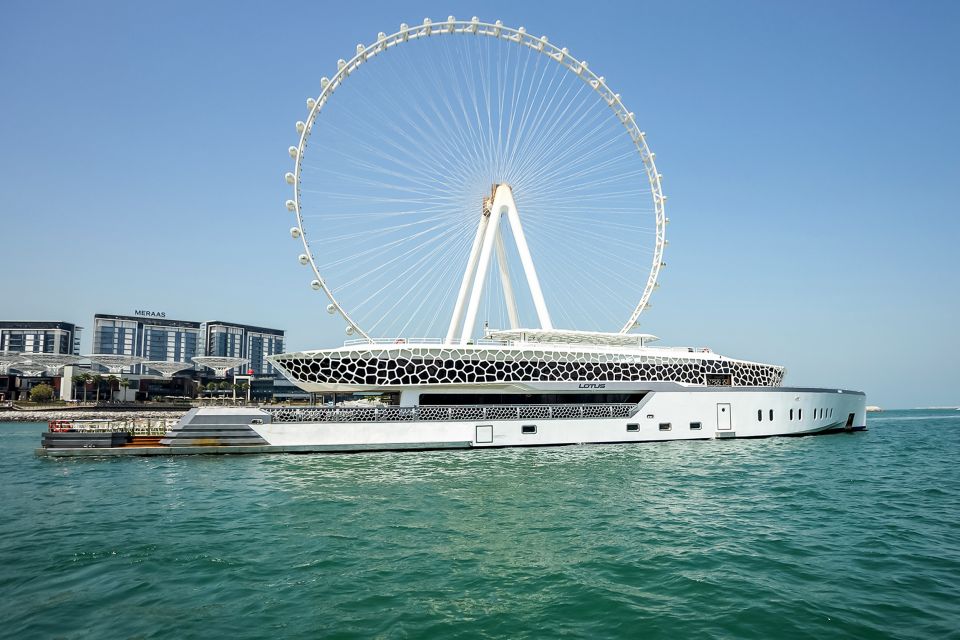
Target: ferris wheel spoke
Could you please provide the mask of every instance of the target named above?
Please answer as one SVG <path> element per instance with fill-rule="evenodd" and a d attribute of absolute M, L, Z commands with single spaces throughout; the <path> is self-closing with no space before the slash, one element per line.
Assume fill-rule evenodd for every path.
<path fill-rule="evenodd" d="M 375 291 L 367 298 L 357 303 L 356 308 L 361 309 L 369 302 L 374 301 L 378 303 L 368 312 L 371 314 L 376 312 L 379 318 L 371 324 L 371 330 L 375 330 L 379 327 L 380 323 L 416 290 L 416 286 L 422 283 L 438 266 L 442 265 L 443 261 L 433 260 L 437 253 L 449 248 L 449 244 L 438 242 L 429 251 L 425 253 L 414 263 L 398 274 L 392 275 L 386 280 L 385 284 Z M 379 295 L 385 290 L 391 287 L 404 293 L 396 297 L 396 302 L 385 311 L 379 311 L 380 307 L 387 300 Z M 430 268 L 423 273 L 418 274 L 415 269 L 423 264 L 431 264 Z"/>
<path fill-rule="evenodd" d="M 345 282 L 333 291 L 337 292 L 356 283 L 360 280 L 369 278 L 383 271 L 398 261 L 419 251 L 430 244 L 439 242 L 456 230 L 456 226 L 442 231 L 444 225 L 434 225 L 436 226 L 415 233 L 396 241 L 382 245 L 390 248 L 408 245 L 403 252 L 387 260 L 379 262 L 376 267 L 361 273 L 354 279 Z M 439 235 L 429 235 L 434 231 L 438 231 Z M 408 243 L 415 243 L 411 247 Z"/>
<path fill-rule="evenodd" d="M 431 311 L 435 314 L 440 313 L 441 309 L 437 307 L 436 300 L 430 298 L 438 283 L 452 280 L 448 278 L 444 279 L 440 277 L 441 273 L 437 273 L 437 266 L 442 264 L 440 253 L 441 245 L 425 257 L 431 261 L 432 266 L 421 274 L 414 281 L 412 272 L 408 277 L 392 283 L 406 292 L 398 298 L 394 304 L 384 311 L 379 311 L 379 319 L 371 325 L 372 330 L 376 330 L 384 320 L 393 316 L 408 300 L 412 300 L 413 304 L 417 304 L 416 309 L 404 314 L 411 318 L 416 317 L 418 311 L 423 308 L 429 303 Z M 425 296 L 421 287 L 433 283 Z M 403 326 L 401 333 L 410 325 L 410 319 Z M 418 305 L 416 297 L 421 298 Z"/>
<path fill-rule="evenodd" d="M 548 154 L 549 149 L 557 147 L 557 138 L 563 138 L 570 127 L 575 125 L 578 118 L 591 112 L 591 105 L 585 103 L 582 98 L 586 96 L 587 91 L 582 84 L 575 87 L 567 87 L 561 97 L 553 99 L 549 104 L 551 108 L 543 108 L 534 124 L 535 135 L 531 135 L 526 138 L 532 142 L 525 152 L 524 164 L 519 166 L 521 170 L 533 160 L 551 158 Z M 562 107 L 555 106 L 558 101 Z"/>
<path fill-rule="evenodd" d="M 561 132 L 557 135 L 549 135 L 544 138 L 549 141 L 549 145 L 537 152 L 550 160 L 541 164 L 539 168 L 525 167 L 529 173 L 524 176 L 529 181 L 536 181 L 542 174 L 565 167 L 570 163 L 569 158 L 580 158 L 579 162 L 584 163 L 590 157 L 594 157 L 609 148 L 611 141 L 597 144 L 595 139 L 596 135 L 605 126 L 602 121 L 594 124 L 577 140 L 569 140 L 569 133 Z M 587 112 L 579 116 L 576 121 L 571 122 L 566 130 L 568 132 L 578 127 L 586 127 L 585 119 Z M 588 150 L 581 148 L 588 139 L 593 141 Z"/>

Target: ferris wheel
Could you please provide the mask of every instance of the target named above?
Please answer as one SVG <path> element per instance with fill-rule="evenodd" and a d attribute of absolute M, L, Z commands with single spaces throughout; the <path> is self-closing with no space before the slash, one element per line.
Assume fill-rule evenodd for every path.
<path fill-rule="evenodd" d="M 647 305 L 663 265 L 666 223 L 660 175 L 645 136 L 617 93 L 582 60 L 522 27 L 451 18 L 401 28 L 391 35 L 381 32 L 372 44 L 358 44 L 352 58 L 338 60 L 335 73 L 320 80 L 320 94 L 307 100 L 307 118 L 296 123 L 299 141 L 288 149 L 295 168 L 284 176 L 294 191 L 285 206 L 296 218 L 289 234 L 303 244 L 299 262 L 313 272 L 311 286 L 328 297 L 327 311 L 342 318 L 347 333 L 366 340 L 437 336 L 449 343 L 467 343 L 488 328 L 556 328 L 629 332 Z"/>

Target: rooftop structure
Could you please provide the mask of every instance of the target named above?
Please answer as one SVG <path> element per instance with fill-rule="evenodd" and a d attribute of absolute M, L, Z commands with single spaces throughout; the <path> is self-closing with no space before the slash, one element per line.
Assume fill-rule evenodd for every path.
<path fill-rule="evenodd" d="M 486 338 L 516 344 L 550 344 L 640 347 L 659 340 L 656 336 L 649 334 L 614 333 L 549 329 L 514 329 L 510 330 L 487 330 Z"/>

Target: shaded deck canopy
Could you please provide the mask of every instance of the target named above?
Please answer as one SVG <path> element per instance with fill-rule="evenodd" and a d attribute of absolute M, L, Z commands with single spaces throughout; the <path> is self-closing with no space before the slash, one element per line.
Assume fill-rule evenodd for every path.
<path fill-rule="evenodd" d="M 512 329 L 508 330 L 490 330 L 486 331 L 486 338 L 516 343 L 562 344 L 571 345 L 619 346 L 632 346 L 641 347 L 646 344 L 659 340 L 656 336 L 649 334 L 632 334 L 569 330 L 547 329 Z"/>

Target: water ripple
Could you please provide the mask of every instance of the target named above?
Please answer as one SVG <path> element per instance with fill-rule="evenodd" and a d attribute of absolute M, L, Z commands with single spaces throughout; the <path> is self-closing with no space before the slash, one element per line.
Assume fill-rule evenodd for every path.
<path fill-rule="evenodd" d="M 46 460 L 32 457 L 42 426 L 0 424 L 0 567 L 0 637 L 139 638 L 265 637 L 363 637 L 538 638 L 546 636 L 678 638 L 960 637 L 960 477 L 954 468 L 960 452 L 960 424 L 950 412 L 887 412 L 868 432 L 852 436 L 461 452 Z"/>

